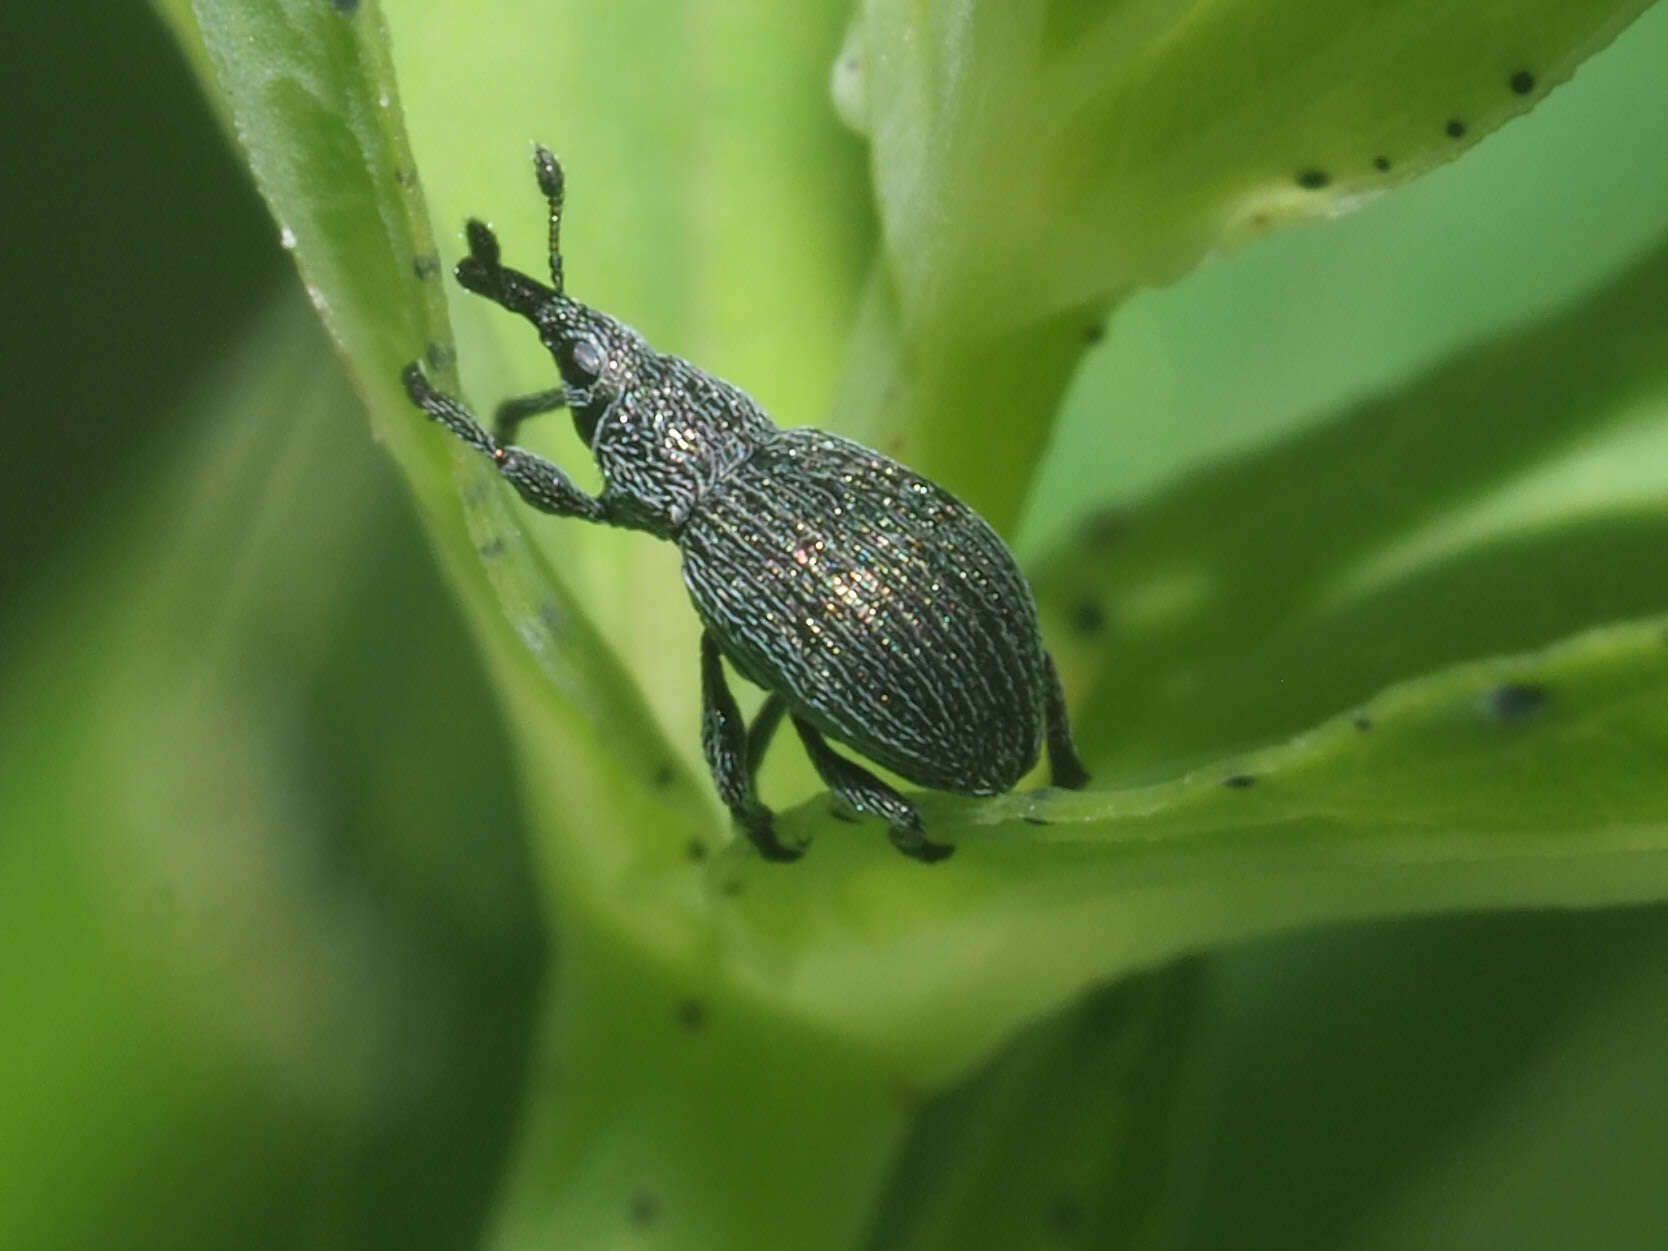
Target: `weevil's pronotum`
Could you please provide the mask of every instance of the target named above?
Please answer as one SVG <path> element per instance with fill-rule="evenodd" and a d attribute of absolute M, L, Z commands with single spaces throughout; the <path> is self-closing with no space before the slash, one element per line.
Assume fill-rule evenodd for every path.
<path fill-rule="evenodd" d="M 898 849 L 925 862 L 941 859 L 953 848 L 927 840 L 916 805 L 828 744 L 829 737 L 919 786 L 973 796 L 1010 791 L 1046 747 L 1054 786 L 1081 787 L 1088 778 L 1073 746 L 1058 675 L 1042 644 L 1032 594 L 1003 542 L 980 516 L 938 486 L 868 447 L 814 428 L 779 429 L 746 393 L 679 358 L 655 352 L 636 331 L 566 295 L 559 239 L 565 185 L 560 164 L 541 146 L 534 169 L 549 210 L 549 286 L 502 264 L 496 236 L 479 220 L 466 225 L 470 254 L 455 269 L 461 285 L 532 321 L 560 371 L 562 385 L 502 403 L 491 435 L 456 400 L 434 391 L 415 362 L 402 375 L 409 396 L 424 412 L 488 457 L 528 503 L 547 513 L 642 530 L 678 544 L 686 586 L 702 625 L 703 749 L 723 801 L 761 855 L 787 861 L 802 853 L 780 841 L 754 782 L 759 763 L 785 712 L 823 782 L 852 808 L 884 818 Z M 557 466 L 510 442 L 523 419 L 566 406 L 606 485 L 598 496 L 585 495 Z M 726 682 L 721 657 L 768 694 L 751 725 L 745 725 Z"/>

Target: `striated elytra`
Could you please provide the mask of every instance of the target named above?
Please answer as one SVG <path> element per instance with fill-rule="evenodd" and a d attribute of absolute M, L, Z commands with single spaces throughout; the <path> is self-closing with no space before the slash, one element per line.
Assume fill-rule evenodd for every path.
<path fill-rule="evenodd" d="M 549 286 L 501 264 L 497 239 L 479 220 L 467 223 L 470 254 L 455 270 L 461 285 L 532 321 L 561 373 L 562 385 L 502 403 L 491 435 L 457 401 L 433 390 L 415 361 L 402 374 L 407 393 L 424 412 L 489 458 L 526 501 L 544 512 L 646 531 L 680 546 L 685 583 L 702 624 L 703 749 L 722 799 L 758 851 L 769 860 L 792 860 L 802 852 L 779 841 L 755 783 L 758 763 L 786 713 L 824 783 L 851 808 L 883 818 L 898 849 L 925 862 L 944 858 L 953 848 L 927 840 L 916 805 L 828 744 L 829 737 L 919 786 L 971 795 L 993 795 L 1012 789 L 1046 747 L 1054 786 L 1081 787 L 1088 779 L 1073 745 L 1057 673 L 1043 646 L 1031 593 L 1003 542 L 981 517 L 942 488 L 867 447 L 818 429 L 779 430 L 749 395 L 674 356 L 657 354 L 635 330 L 565 294 L 559 236 L 565 186 L 560 165 L 542 146 L 535 152 L 535 174 L 549 209 Z M 565 406 L 603 475 L 601 495 L 585 495 L 557 466 L 510 442 L 521 420 Z M 769 694 L 750 727 L 744 723 L 724 676 L 720 656 Z"/>

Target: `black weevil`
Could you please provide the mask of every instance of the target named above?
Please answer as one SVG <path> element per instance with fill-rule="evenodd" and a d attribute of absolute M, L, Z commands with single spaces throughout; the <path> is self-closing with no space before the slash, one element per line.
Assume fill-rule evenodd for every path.
<path fill-rule="evenodd" d="M 824 783 L 851 807 L 883 818 L 898 849 L 925 862 L 942 859 L 953 847 L 927 840 L 915 804 L 828 745 L 825 734 L 917 785 L 975 796 L 1007 792 L 1033 766 L 1045 741 L 1054 786 L 1080 788 L 1088 777 L 1074 749 L 1057 672 L 1042 643 L 1031 592 L 1002 541 L 980 516 L 941 488 L 870 448 L 814 428 L 780 430 L 748 395 L 677 357 L 656 353 L 634 329 L 565 295 L 559 241 L 565 181 L 556 158 L 540 146 L 534 169 L 549 210 L 550 287 L 502 264 L 496 236 L 477 219 L 466 225 L 470 254 L 454 271 L 461 285 L 532 321 L 560 371 L 563 385 L 502 403 L 490 436 L 459 402 L 434 391 L 415 362 L 402 373 L 409 396 L 424 412 L 490 458 L 526 501 L 544 512 L 641 530 L 678 543 L 686 586 L 702 624 L 703 749 L 722 799 L 764 858 L 791 861 L 802 852 L 779 841 L 754 783 L 759 762 L 785 711 Z M 606 483 L 599 497 L 585 495 L 558 467 L 510 442 L 522 419 L 566 406 Z M 750 727 L 745 726 L 723 674 L 720 656 L 769 694 Z"/>

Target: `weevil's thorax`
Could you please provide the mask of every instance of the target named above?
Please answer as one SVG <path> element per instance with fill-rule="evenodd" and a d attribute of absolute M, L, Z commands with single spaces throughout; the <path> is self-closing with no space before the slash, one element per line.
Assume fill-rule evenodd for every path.
<path fill-rule="evenodd" d="M 573 411 L 576 428 L 589 445 L 604 480 L 603 498 L 616 521 L 664 537 L 675 538 L 703 494 L 742 463 L 759 443 L 778 431 L 757 403 L 738 388 L 708 374 L 680 358 L 657 353 L 637 331 L 613 318 L 563 296 L 541 332 L 569 386 L 587 391 L 589 399 Z M 586 340 L 600 350 L 595 356 L 576 346 Z M 585 367 L 600 360 L 600 368 L 592 382 Z"/>

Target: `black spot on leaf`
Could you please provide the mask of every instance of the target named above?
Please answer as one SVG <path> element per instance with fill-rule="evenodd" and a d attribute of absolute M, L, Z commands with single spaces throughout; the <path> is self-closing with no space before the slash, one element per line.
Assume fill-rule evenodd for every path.
<path fill-rule="evenodd" d="M 1299 171 L 1295 178 L 1297 185 L 1305 189 L 1316 190 L 1326 187 L 1331 182 L 1331 176 L 1327 171 L 1313 166 Z"/>
<path fill-rule="evenodd" d="M 1082 530 L 1083 538 L 1090 544 L 1097 547 L 1106 547 L 1122 537 L 1127 523 L 1124 515 L 1114 510 L 1107 510 L 1096 514 L 1085 523 Z"/>
<path fill-rule="evenodd" d="M 1091 599 L 1085 599 L 1077 603 L 1072 609 L 1071 620 L 1073 628 L 1079 633 L 1090 636 L 1098 635 L 1104 630 L 1106 623 L 1105 610 L 1099 602 Z"/>
<path fill-rule="evenodd" d="M 1535 75 L 1527 70 L 1519 70 L 1512 74 L 1509 80 L 1510 89 L 1517 95 L 1528 95 L 1535 89 L 1536 83 Z"/>
<path fill-rule="evenodd" d="M 1380 155 L 1374 158 L 1373 163 L 1374 168 L 1380 172 L 1388 172 L 1391 167 L 1391 160 L 1386 156 Z"/>
<path fill-rule="evenodd" d="M 1522 720 L 1539 713 L 1548 701 L 1549 693 L 1545 686 L 1534 683 L 1506 683 L 1493 688 L 1483 698 L 1483 709 L 1491 716 L 1504 721 Z"/>
<path fill-rule="evenodd" d="M 1223 785 L 1232 789 L 1245 789 L 1254 785 L 1256 781 L 1255 775 L 1244 773 L 1236 773 L 1224 779 Z"/>
<path fill-rule="evenodd" d="M 1445 132 L 1450 138 L 1457 139 L 1463 138 L 1467 131 L 1466 123 L 1457 117 L 1448 121 L 1445 126 Z"/>
<path fill-rule="evenodd" d="M 695 998 L 688 998 L 679 1003 L 677 1013 L 678 1021 L 685 1029 L 698 1030 L 704 1026 L 706 1019 L 706 1010 L 703 1002 Z"/>
<path fill-rule="evenodd" d="M 1083 1214 L 1081 1206 L 1076 1199 L 1070 1196 L 1061 1196 L 1056 1198 L 1050 1206 L 1048 1214 L 1048 1226 L 1052 1233 L 1061 1237 L 1070 1237 L 1080 1232 L 1083 1224 Z"/>
<path fill-rule="evenodd" d="M 654 1195 L 648 1192 L 640 1192 L 633 1196 L 630 1206 L 630 1218 L 633 1224 L 643 1226 L 651 1224 L 659 1217 L 659 1204 Z"/>

